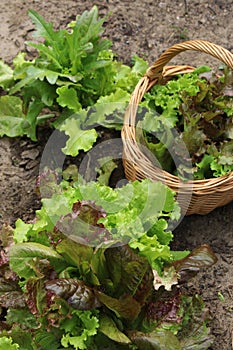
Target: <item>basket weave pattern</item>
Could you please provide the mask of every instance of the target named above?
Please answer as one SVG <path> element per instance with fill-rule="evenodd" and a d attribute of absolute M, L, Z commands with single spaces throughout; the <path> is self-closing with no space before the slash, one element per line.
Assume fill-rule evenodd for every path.
<path fill-rule="evenodd" d="M 144 94 L 148 91 L 156 84 L 164 84 L 173 77 L 178 74 L 183 74 L 194 71 L 194 67 L 188 66 L 165 66 L 169 61 L 178 54 L 187 50 L 193 50 L 203 52 L 217 58 L 228 66 L 233 70 L 233 55 L 226 49 L 207 41 L 199 40 L 191 40 L 173 46 L 165 51 L 147 71 L 144 77 L 142 77 L 136 86 L 125 114 L 124 121 L 124 125 L 122 129 L 123 153 L 123 161 L 125 173 L 128 180 L 141 180 L 145 178 L 149 178 L 154 181 L 160 181 L 164 183 L 176 192 L 178 201 L 181 207 L 182 212 L 187 215 L 194 214 L 206 214 L 218 207 L 225 205 L 233 200 L 233 172 L 221 177 L 208 179 L 184 182 L 177 177 L 159 168 L 151 162 L 136 140 L 136 134 L 137 114 L 138 104 L 142 101 Z"/>

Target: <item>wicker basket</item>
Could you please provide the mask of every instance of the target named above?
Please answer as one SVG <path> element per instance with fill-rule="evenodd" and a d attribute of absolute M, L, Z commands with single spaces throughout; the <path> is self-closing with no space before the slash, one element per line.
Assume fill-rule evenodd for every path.
<path fill-rule="evenodd" d="M 206 53 L 218 59 L 233 69 L 233 55 L 227 50 L 219 46 L 206 41 L 198 40 L 191 40 L 173 46 L 165 51 L 147 71 L 144 77 L 141 78 L 131 96 L 131 99 L 124 118 L 124 125 L 122 129 L 123 153 L 123 161 L 125 173 L 128 180 L 140 180 L 145 178 L 149 178 L 154 181 L 161 181 L 167 185 L 176 192 L 178 201 L 181 207 L 182 212 L 186 215 L 195 214 L 206 214 L 218 207 L 225 205 L 233 200 L 233 172 L 222 177 L 184 182 L 177 177 L 157 167 L 149 158 L 141 146 L 136 140 L 137 110 L 145 92 L 149 91 L 152 86 L 156 84 L 164 83 L 170 79 L 175 75 L 193 71 L 195 67 L 187 66 L 165 66 L 173 57 L 182 52 L 188 50 L 193 50 Z"/>

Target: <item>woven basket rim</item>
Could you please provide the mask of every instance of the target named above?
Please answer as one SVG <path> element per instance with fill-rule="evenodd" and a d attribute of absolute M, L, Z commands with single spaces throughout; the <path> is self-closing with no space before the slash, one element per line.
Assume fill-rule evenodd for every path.
<path fill-rule="evenodd" d="M 142 151 L 138 146 L 138 142 L 135 142 L 134 146 L 142 155 L 141 159 L 145 158 L 147 162 L 150 163 L 151 167 L 159 171 L 162 176 L 166 177 L 168 183 L 169 181 L 177 183 L 177 182 L 181 183 L 185 186 L 193 185 L 193 189 L 204 189 L 204 185 L 208 186 L 208 188 L 216 186 L 218 186 L 221 181 L 222 184 L 226 182 L 227 182 L 231 177 L 233 181 L 233 171 L 232 171 L 227 174 L 218 177 L 214 177 L 205 179 L 196 179 L 184 181 L 182 178 L 172 174 L 163 169 L 158 167 L 150 161 L 150 160 Z M 124 130 L 122 130 L 122 133 L 124 133 Z M 127 140 L 125 137 L 126 142 L 127 144 Z M 233 187 L 233 182 L 232 185 Z"/>
<path fill-rule="evenodd" d="M 168 66 L 167 63 L 177 54 L 186 50 L 191 50 L 200 51 L 211 55 L 221 60 L 233 70 L 233 55 L 227 50 L 218 45 L 202 40 L 193 40 L 177 44 L 166 50 L 147 70 L 144 76 L 140 79 L 133 92 L 127 109 L 125 113 L 124 124 L 122 130 L 123 151 L 126 159 L 126 167 L 127 161 L 131 161 L 137 169 L 146 174 L 149 167 L 152 172 L 149 172 L 146 177 L 153 178 L 152 173 L 158 172 L 160 177 L 166 178 L 166 184 L 173 189 L 183 187 L 183 191 L 188 191 L 191 187 L 193 193 L 204 194 L 212 193 L 212 191 L 223 192 L 233 189 L 233 171 L 227 174 L 218 177 L 214 177 L 206 179 L 193 179 L 188 181 L 184 181 L 179 177 L 157 167 L 143 152 L 140 148 L 137 142 L 136 137 L 137 118 L 136 117 L 138 106 L 146 92 L 150 90 L 152 86 L 171 79 L 178 74 L 184 74 L 194 70 L 195 68 L 191 66 Z M 139 167 L 143 164 L 142 168 Z"/>

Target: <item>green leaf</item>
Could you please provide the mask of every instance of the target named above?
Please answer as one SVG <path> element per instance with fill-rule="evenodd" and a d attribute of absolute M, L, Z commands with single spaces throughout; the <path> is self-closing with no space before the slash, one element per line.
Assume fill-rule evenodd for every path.
<path fill-rule="evenodd" d="M 17 309 L 9 308 L 7 312 L 6 321 L 8 325 L 14 324 L 18 324 L 22 327 L 33 328 L 37 328 L 38 326 L 35 316 L 26 308 Z"/>
<path fill-rule="evenodd" d="M 10 91 L 11 95 L 17 92 L 21 89 L 34 83 L 38 79 L 42 81 L 47 77 L 47 80 L 51 83 L 55 83 L 57 79 L 59 74 L 46 68 L 40 68 L 35 65 L 32 66 L 32 65 L 25 68 L 25 72 L 26 76 L 12 87 Z"/>
<path fill-rule="evenodd" d="M 182 250 L 184 251 L 171 251 L 171 254 L 174 261 L 176 260 L 180 260 L 186 257 L 190 254 L 190 251 L 186 250 Z"/>
<path fill-rule="evenodd" d="M 162 269 L 164 262 L 169 262 L 172 258 L 169 245 L 164 245 L 160 243 L 159 243 L 158 239 L 155 235 L 151 237 L 146 234 L 145 234 L 138 239 L 139 240 L 133 239 L 129 242 L 130 247 L 138 250 L 140 255 L 146 257 L 153 269 L 156 269 L 160 274 L 162 271 Z M 160 234 L 165 236 L 167 233 L 163 231 Z"/>
<path fill-rule="evenodd" d="M 34 10 L 30 9 L 28 12 L 29 16 L 34 24 L 36 25 L 36 31 L 34 34 L 34 36 L 40 36 L 47 40 L 50 44 L 54 42 L 57 38 L 56 34 L 53 29 L 51 24 L 50 23 L 46 23 L 40 15 Z"/>
<path fill-rule="evenodd" d="M 94 315 L 93 315 L 91 311 L 82 311 L 74 310 L 72 315 L 76 316 L 76 322 L 79 323 L 81 322 L 80 328 L 79 328 L 77 333 L 74 331 L 67 333 L 63 334 L 61 341 L 61 344 L 66 348 L 70 345 L 71 345 L 77 350 L 82 350 L 89 349 L 88 344 L 91 340 L 91 338 L 97 334 L 97 331 L 99 327 L 99 322 L 98 318 Z"/>
<path fill-rule="evenodd" d="M 26 73 L 25 71 L 27 67 L 31 66 L 35 63 L 35 59 L 30 61 L 25 59 L 26 55 L 26 52 L 20 52 L 14 57 L 13 62 L 14 70 L 13 72 L 14 76 L 14 80 L 16 81 L 24 78 Z"/>
<path fill-rule="evenodd" d="M 121 129 L 123 122 L 123 116 L 128 103 L 130 99 L 130 94 L 122 89 L 118 88 L 113 92 L 109 95 L 105 96 L 101 96 L 96 103 L 90 110 L 91 113 L 88 114 L 88 118 L 85 125 L 95 126 L 96 125 L 101 125 L 108 128 L 113 127 L 117 129 Z"/>
<path fill-rule="evenodd" d="M 19 345 L 19 349 L 22 350 L 35 350 L 37 349 L 31 334 L 30 332 L 25 331 L 25 329 L 24 329 L 17 325 L 18 326 L 14 326 L 11 331 L 10 334 L 14 342 L 15 343 Z M 6 349 L 8 350 L 8 348 Z"/>
<path fill-rule="evenodd" d="M 87 245 L 81 244 L 75 242 L 71 239 L 64 239 L 56 246 L 56 251 L 63 256 L 63 257 L 70 265 L 75 266 L 79 268 L 81 268 L 83 263 L 90 263 L 93 253 L 93 248 Z"/>
<path fill-rule="evenodd" d="M 97 181 L 102 185 L 109 185 L 109 181 L 113 171 L 117 168 L 117 164 L 110 158 L 112 157 L 105 157 L 103 158 L 100 159 L 102 160 L 98 160 L 100 167 L 97 171 L 99 173 Z"/>
<path fill-rule="evenodd" d="M 0 60 L 0 87 L 1 87 L 5 90 L 11 86 L 14 81 L 13 74 L 13 70 L 6 64 L 5 64 L 3 60 Z"/>
<path fill-rule="evenodd" d="M 46 246 L 42 245 L 38 243 L 32 243 L 27 242 L 25 243 L 20 243 L 13 246 L 10 251 L 10 265 L 13 271 L 17 273 L 21 277 L 27 279 L 35 275 L 34 270 L 30 267 L 30 263 L 36 258 L 43 259 L 48 259 L 57 271 L 61 271 L 66 264 L 62 257 L 57 252 L 50 248 Z"/>
<path fill-rule="evenodd" d="M 57 101 L 61 107 L 67 107 L 75 112 L 81 111 L 82 107 L 78 99 L 77 93 L 75 89 L 71 87 L 72 88 L 70 88 L 66 86 L 63 86 L 56 89 L 58 96 Z"/>
<path fill-rule="evenodd" d="M 55 70 L 62 70 L 63 67 L 62 66 L 60 62 L 59 51 L 59 50 L 54 41 L 53 44 L 55 44 L 51 50 L 51 47 L 48 47 L 43 44 L 38 44 L 31 42 L 27 42 L 27 44 L 35 48 L 39 51 L 41 56 L 43 56 L 44 55 L 47 59 L 53 63 L 54 69 Z M 59 75 L 56 71 L 54 71 L 50 70 L 52 71 L 47 71 L 46 74 L 47 79 L 50 84 L 55 84 Z"/>
<path fill-rule="evenodd" d="M 211 164 L 214 160 L 214 157 L 211 155 L 205 154 L 200 162 L 196 164 L 197 166 L 197 171 L 195 171 L 194 175 L 196 179 L 202 179 L 211 177 L 212 173 L 211 168 Z"/>
<path fill-rule="evenodd" d="M 59 61 L 59 57 L 61 53 L 59 49 L 62 45 L 64 33 L 64 29 L 57 32 L 54 31 L 52 26 L 51 23 L 47 23 L 37 12 L 33 10 L 29 10 L 28 12 L 31 19 L 36 26 L 37 31 L 34 34 L 34 36 L 39 36 L 43 37 L 46 41 L 47 42 L 45 43 L 53 49 L 49 49 L 44 53 L 49 55 L 47 56 L 51 58 L 52 58 L 53 63 L 59 68 L 63 68 Z M 46 46 L 42 44 L 37 44 L 40 46 L 39 50 L 43 52 L 43 50 L 46 50 L 48 48 Z"/>
<path fill-rule="evenodd" d="M 129 344 L 131 344 L 131 340 L 122 332 L 118 329 L 117 325 L 114 323 L 113 319 L 104 314 L 101 314 L 99 320 L 99 331 L 106 335 L 109 338 L 114 341 L 118 343 Z"/>
<path fill-rule="evenodd" d="M 73 156 L 77 156 L 80 150 L 84 150 L 86 152 L 91 149 L 91 148 L 95 142 L 98 136 L 98 135 L 95 129 L 87 129 L 85 130 L 80 127 L 80 121 L 76 118 L 69 118 L 60 126 L 60 130 L 66 132 L 64 133 L 70 137 L 66 143 L 66 146 L 62 149 L 65 154 Z M 81 112 L 81 117 L 85 116 L 87 112 L 83 111 L 78 113 L 78 117 L 79 117 Z"/>
<path fill-rule="evenodd" d="M 4 336 L 5 337 L 0 337 L 0 350 L 15 350 L 19 349 L 19 345 L 14 343 L 13 345 L 13 341 L 11 337 L 8 338 Z"/>
<path fill-rule="evenodd" d="M 175 202 L 173 192 L 161 183 L 148 180 L 142 181 L 135 181 L 113 191 L 113 200 L 107 197 L 108 192 L 106 190 L 106 201 L 101 202 L 101 200 L 96 199 L 98 204 L 102 205 L 108 214 L 107 218 L 102 221 L 106 228 L 113 227 L 117 229 L 119 236 L 127 238 L 128 235 L 132 240 L 144 235 L 154 224 L 158 219 L 161 214 L 169 213 L 168 216 L 172 215 L 173 210 L 178 214 L 177 210 L 178 208 Z M 101 195 L 104 194 L 104 187 L 101 187 L 102 191 Z M 91 193 L 94 197 L 94 192 Z"/>
<path fill-rule="evenodd" d="M 104 21 L 104 18 L 100 20 L 98 18 L 98 8 L 94 5 L 90 11 L 84 11 L 81 16 L 77 16 L 75 23 L 73 22 L 71 34 L 67 34 L 66 36 L 68 47 L 69 57 L 71 62 L 73 75 L 78 71 L 78 67 L 82 58 L 88 58 L 87 54 L 89 53 L 89 60 L 94 64 L 93 55 L 97 48 L 97 52 L 101 50 L 101 46 L 99 42 L 100 37 L 103 32 L 103 28 L 102 25 Z M 111 44 L 105 38 L 104 42 L 107 47 Z"/>
<path fill-rule="evenodd" d="M 25 119 L 25 115 L 23 113 L 22 101 L 19 97 L 13 96 L 1 96 L 0 99 L 0 136 L 2 136 L 6 135 L 10 137 L 24 136 L 27 126 Z"/>
<path fill-rule="evenodd" d="M 143 59 L 140 57 L 136 55 L 134 55 L 133 58 L 133 63 L 132 72 L 139 73 L 137 74 L 144 75 L 148 67 L 148 62 L 147 62 Z"/>
<path fill-rule="evenodd" d="M 210 67 L 205 65 L 202 65 L 200 66 L 196 68 L 194 68 L 196 69 L 192 72 L 197 74 L 199 75 L 207 72 L 211 72 L 211 68 Z"/>
<path fill-rule="evenodd" d="M 50 329 L 49 333 L 47 330 L 47 329 L 40 327 L 38 331 L 36 332 L 35 333 L 35 342 L 36 344 L 34 349 L 33 347 L 33 350 L 37 350 L 38 348 L 38 343 L 41 350 L 48 350 L 46 349 L 55 350 L 62 349 L 60 340 L 62 336 L 63 332 L 62 330 L 54 327 Z"/>
<path fill-rule="evenodd" d="M 46 106 L 52 107 L 51 106 L 53 105 L 54 101 L 57 96 L 56 94 L 55 87 L 48 83 L 47 81 L 36 80 L 33 82 L 28 86 L 25 86 L 23 90 L 23 94 L 24 104 L 28 104 L 33 101 L 36 100 L 42 103 Z"/>
<path fill-rule="evenodd" d="M 106 291 L 112 290 L 113 285 L 109 282 L 111 281 L 109 277 L 109 270 L 106 261 L 105 253 L 106 249 L 110 248 L 119 242 L 113 240 L 109 240 L 101 243 L 94 250 L 93 255 L 91 261 L 91 269 L 96 276 L 98 277 L 98 282 L 99 280 L 100 284 L 104 285 L 106 289 Z"/>
<path fill-rule="evenodd" d="M 36 133 L 37 118 L 44 105 L 41 101 L 37 100 L 36 100 L 29 102 L 29 107 L 28 109 L 26 119 L 27 117 L 27 121 L 30 125 L 30 127 L 28 127 L 27 134 L 27 136 L 31 138 L 32 141 L 36 141 L 37 140 Z"/>

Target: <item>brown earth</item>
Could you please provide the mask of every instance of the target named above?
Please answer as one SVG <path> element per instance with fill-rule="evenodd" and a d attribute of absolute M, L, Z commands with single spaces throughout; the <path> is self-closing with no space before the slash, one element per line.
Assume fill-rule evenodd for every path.
<path fill-rule="evenodd" d="M 1 43 L 1 58 L 10 64 L 16 54 L 20 51 L 26 51 L 31 58 L 36 53 L 25 45 L 25 41 L 31 39 L 33 26 L 27 14 L 27 9 L 32 8 L 39 12 L 46 20 L 54 23 L 55 28 L 64 26 L 84 10 L 89 9 L 96 3 L 101 16 L 111 13 L 107 18 L 105 24 L 106 30 L 105 35 L 113 41 L 113 50 L 116 54 L 118 59 L 130 65 L 134 53 L 148 60 L 150 64 L 167 48 L 176 43 L 191 39 L 204 39 L 220 45 L 233 52 L 233 23 L 232 19 L 233 1 L 217 0 L 208 1 L 204 0 L 195 1 L 167 0 L 162 1 L 138 0 L 131 1 L 127 0 L 92 1 L 68 0 L 64 1 L 50 0 L 2 0 L 0 17 L 1 29 L 0 37 Z M 190 290 L 201 294 L 213 317 L 210 323 L 211 330 L 215 337 L 215 342 L 211 350 L 232 350 L 233 318 L 233 275 L 232 271 L 233 257 L 233 202 L 226 206 L 215 210 L 206 216 L 193 215 L 184 219 L 174 232 L 175 236 L 173 246 L 177 249 L 191 249 L 203 243 L 209 243 L 218 256 L 218 263 L 213 267 L 202 273 L 189 284 Z M 25 220 L 31 219 L 40 204 L 35 191 L 35 184 L 41 153 L 48 137 L 41 131 L 38 137 L 38 142 L 34 143 L 25 138 L 11 140 L 7 138 L 0 139 L 0 174 L 1 182 L 0 225 L 7 221 L 13 226 L 15 221 L 19 217 Z M 173 60 L 174 63 L 196 65 L 207 64 L 217 67 L 220 62 L 206 55 L 193 52 L 186 52 Z"/>

